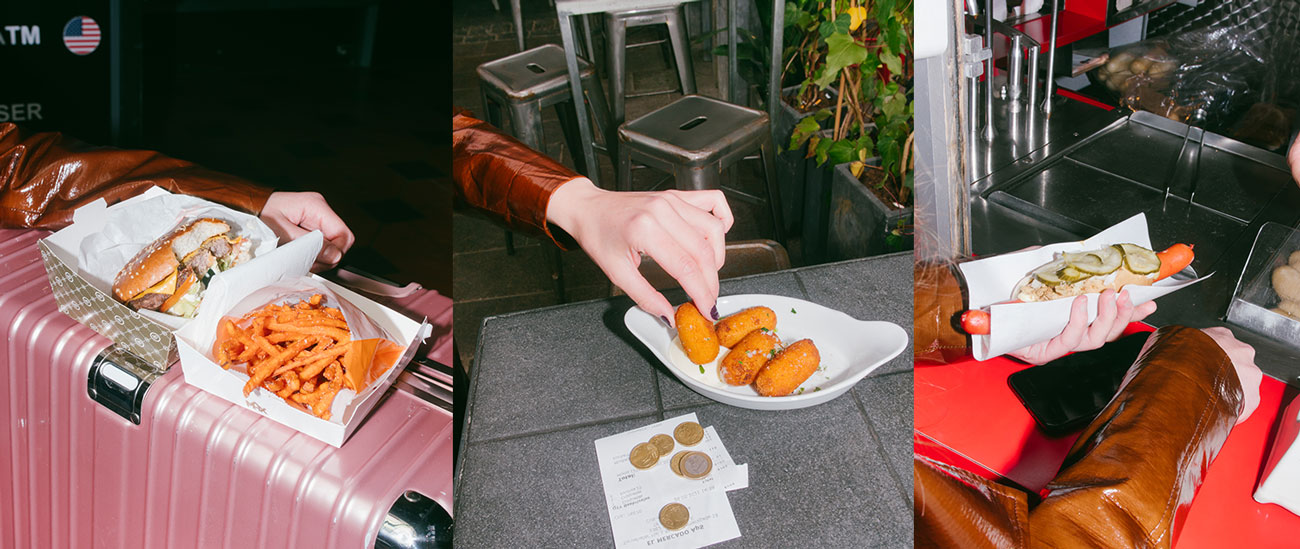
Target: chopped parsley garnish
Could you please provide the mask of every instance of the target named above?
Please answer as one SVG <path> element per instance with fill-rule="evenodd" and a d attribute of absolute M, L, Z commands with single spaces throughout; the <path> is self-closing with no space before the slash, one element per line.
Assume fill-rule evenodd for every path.
<path fill-rule="evenodd" d="M 705 367 L 704 369 L 703 365 L 699 365 L 699 369 L 701 374 L 704 374 L 705 372 Z"/>
<path fill-rule="evenodd" d="M 801 394 L 803 393 L 805 389 L 802 387 L 800 387 L 797 392 L 796 394 Z"/>
<path fill-rule="evenodd" d="M 775 348 L 770 351 L 769 352 L 769 358 L 774 358 L 778 353 L 778 352 Z"/>
<path fill-rule="evenodd" d="M 793 307 L 791 310 L 792 315 L 793 314 L 797 314 L 797 312 Z"/>
<path fill-rule="evenodd" d="M 816 392 L 820 390 L 821 389 L 820 387 L 816 387 L 813 392 Z"/>

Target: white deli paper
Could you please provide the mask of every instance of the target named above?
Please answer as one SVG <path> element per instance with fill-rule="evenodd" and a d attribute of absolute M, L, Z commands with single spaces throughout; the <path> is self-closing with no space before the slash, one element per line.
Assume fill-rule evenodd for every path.
<path fill-rule="evenodd" d="M 233 235 L 248 238 L 252 241 L 251 255 L 255 257 L 265 254 L 276 248 L 279 239 L 274 232 L 257 217 L 193 196 L 173 194 L 159 187 L 152 187 L 143 194 L 115 205 L 111 209 L 101 200 L 74 211 L 74 222 L 87 232 L 76 252 L 76 267 L 80 275 L 95 287 L 111 295 L 113 280 L 130 259 L 141 250 L 185 220 L 206 217 L 218 218 L 231 223 Z M 138 313 L 173 329 L 179 329 L 188 319 L 144 309 Z"/>
<path fill-rule="evenodd" d="M 703 479 L 689 479 L 677 476 L 670 468 L 671 455 L 662 457 L 651 469 L 639 470 L 630 463 L 629 454 L 632 448 L 658 434 L 671 436 L 676 426 L 687 421 L 697 422 L 696 414 L 692 413 L 596 440 L 595 445 L 616 548 L 648 547 L 687 548 L 702 547 L 741 536 L 726 491 L 748 487 L 747 465 L 735 465 L 713 427 L 706 427 L 703 442 L 689 448 L 676 443 L 672 454 L 685 449 L 707 453 L 713 462 L 713 470 Z M 667 530 L 659 521 L 659 510 L 671 503 L 681 503 L 689 510 L 689 521 L 685 527 L 676 531 Z"/>
<path fill-rule="evenodd" d="M 432 332 L 428 322 L 418 323 L 394 311 L 324 279 L 308 273 L 323 243 L 321 232 L 313 231 L 212 280 L 198 315 L 175 335 L 186 382 L 334 446 L 341 446 L 376 404 L 387 388 L 413 356 L 418 346 Z M 400 359 L 359 394 L 347 389 L 341 390 L 331 406 L 331 420 L 324 420 L 289 404 L 275 394 L 260 387 L 245 397 L 242 390 L 249 377 L 241 371 L 224 369 L 211 359 L 210 354 L 220 320 L 243 300 L 269 286 L 304 278 L 316 281 L 350 304 L 382 330 L 395 336 L 405 350 Z"/>
<path fill-rule="evenodd" d="M 1151 244 L 1145 214 L 1140 213 L 1083 241 L 1065 242 L 964 263 L 959 265 L 965 279 L 970 298 L 969 309 L 988 309 L 990 316 L 990 334 L 972 336 L 975 359 L 982 361 L 1050 339 L 1060 334 L 1068 322 L 1074 298 L 1028 303 L 1008 303 L 1017 284 L 1030 272 L 1054 259 L 1056 253 L 1084 251 L 1122 243 L 1132 243 L 1151 249 Z M 1176 280 L 1172 277 L 1157 282 L 1150 286 L 1125 286 L 1134 305 L 1139 305 L 1200 281 L 1208 276 L 1189 280 Z M 1099 294 L 1087 294 L 1089 322 L 1096 318 Z"/>

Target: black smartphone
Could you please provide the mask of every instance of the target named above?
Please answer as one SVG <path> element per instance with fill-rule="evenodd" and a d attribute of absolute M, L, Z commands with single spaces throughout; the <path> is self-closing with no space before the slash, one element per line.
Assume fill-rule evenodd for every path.
<path fill-rule="evenodd" d="M 1050 436 L 1060 436 L 1080 430 L 1096 417 L 1116 394 L 1128 369 L 1135 361 L 1150 333 L 1144 332 L 1128 335 L 1094 350 L 1075 353 L 1045 364 L 1017 372 L 1008 376 L 1008 384 L 1043 431 Z"/>

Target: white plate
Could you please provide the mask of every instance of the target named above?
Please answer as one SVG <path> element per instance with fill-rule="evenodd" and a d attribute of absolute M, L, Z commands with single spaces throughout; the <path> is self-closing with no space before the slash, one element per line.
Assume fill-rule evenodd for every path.
<path fill-rule="evenodd" d="M 659 320 L 637 307 L 631 308 L 625 315 L 625 326 L 660 359 L 670 372 L 692 389 L 711 399 L 742 408 L 765 410 L 795 409 L 817 405 L 838 397 L 879 366 L 900 354 L 908 343 L 907 333 L 896 324 L 882 321 L 863 321 L 811 302 L 782 296 L 752 294 L 720 297 L 716 306 L 722 317 L 750 307 L 762 305 L 771 308 L 777 315 L 777 334 L 785 345 L 806 338 L 813 340 L 821 357 L 820 368 L 792 394 L 784 397 L 762 397 L 750 386 L 733 386 L 725 384 L 717 377 L 717 365 L 728 352 L 723 348 L 714 362 L 701 367 L 689 361 L 676 336 L 676 331 L 667 327 Z"/>

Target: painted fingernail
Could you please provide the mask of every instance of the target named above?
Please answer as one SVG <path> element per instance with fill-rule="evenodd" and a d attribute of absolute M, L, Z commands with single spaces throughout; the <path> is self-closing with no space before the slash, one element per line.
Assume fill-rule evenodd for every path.
<path fill-rule="evenodd" d="M 659 317 L 664 324 L 668 327 L 671 327 L 671 324 L 666 316 L 661 316 Z"/>
<path fill-rule="evenodd" d="M 711 312 L 712 319 L 716 321 L 719 320 L 719 314 L 716 305 L 712 307 Z"/>

